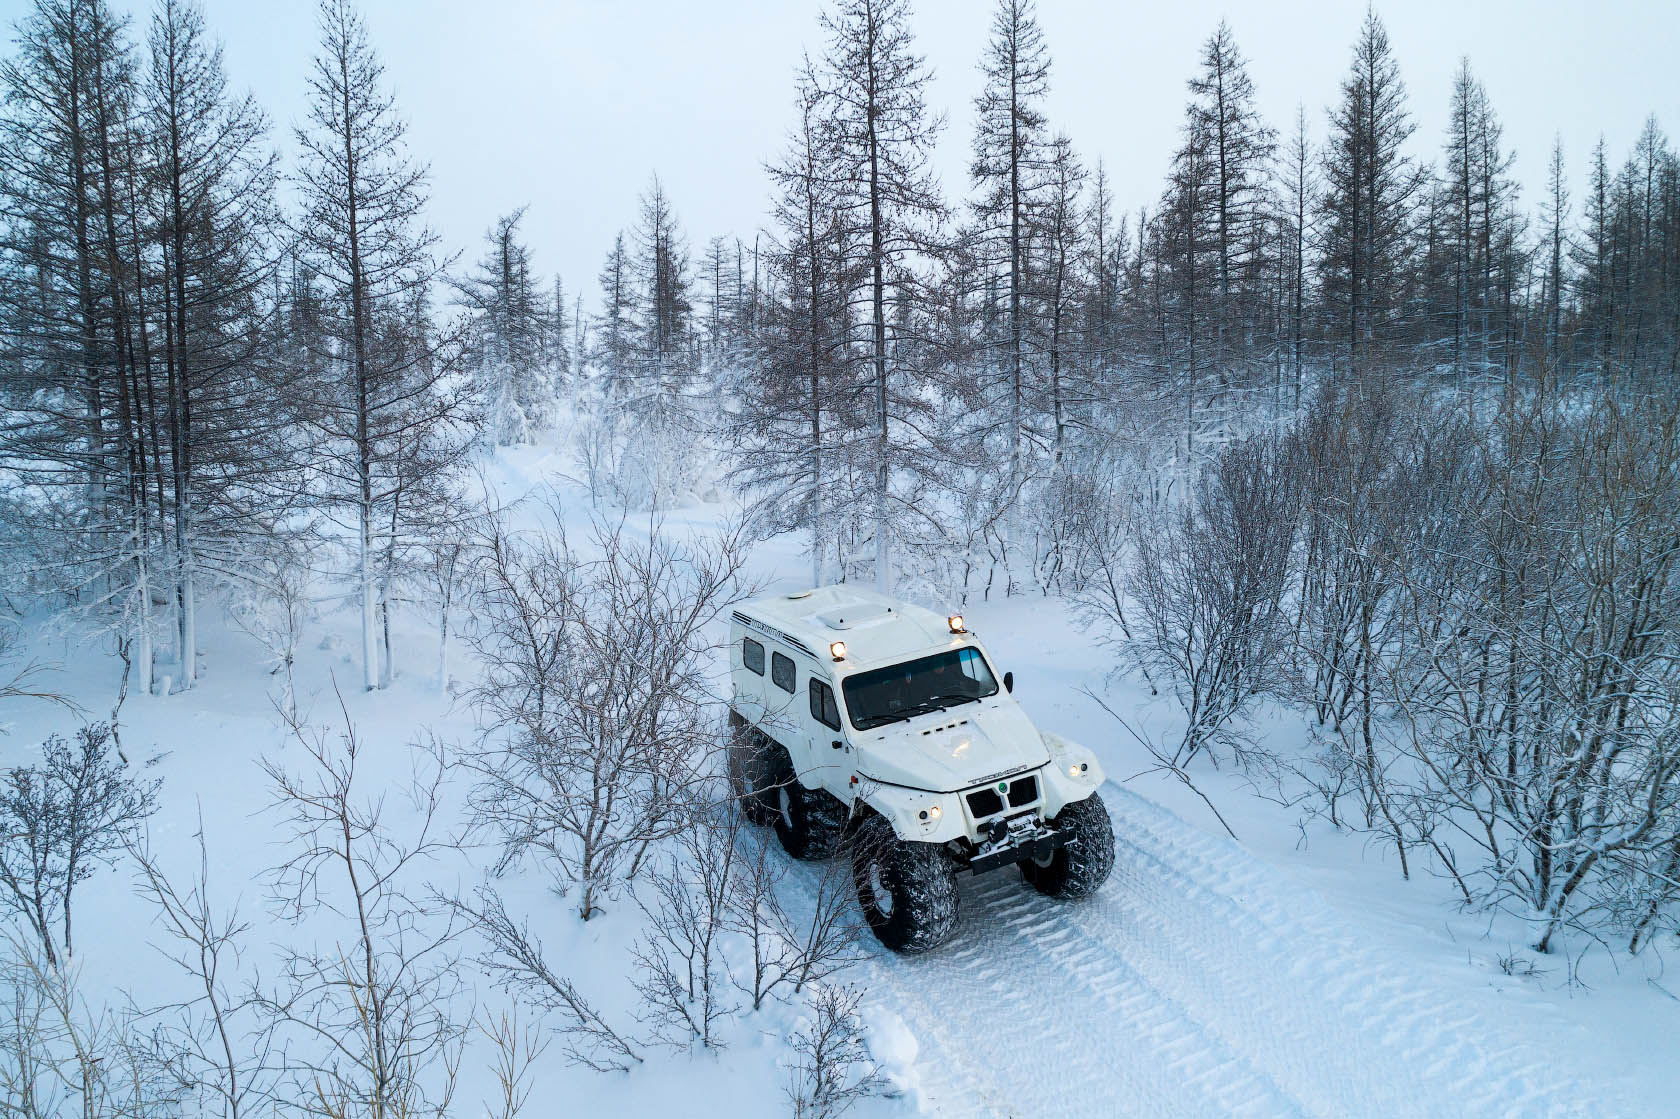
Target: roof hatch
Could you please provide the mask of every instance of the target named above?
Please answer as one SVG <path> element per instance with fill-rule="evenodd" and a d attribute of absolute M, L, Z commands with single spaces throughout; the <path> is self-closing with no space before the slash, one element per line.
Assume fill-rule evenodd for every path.
<path fill-rule="evenodd" d="M 833 630 L 847 630 L 888 620 L 893 614 L 892 607 L 883 604 L 863 601 L 858 601 L 816 615 L 816 620 Z"/>

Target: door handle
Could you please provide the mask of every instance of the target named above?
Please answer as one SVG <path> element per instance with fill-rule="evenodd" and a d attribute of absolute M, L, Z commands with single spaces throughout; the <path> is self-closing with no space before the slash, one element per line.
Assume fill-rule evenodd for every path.
<path fill-rule="evenodd" d="M 844 745 L 842 740 L 833 740 L 831 743 L 831 747 L 835 749 L 842 749 Z"/>

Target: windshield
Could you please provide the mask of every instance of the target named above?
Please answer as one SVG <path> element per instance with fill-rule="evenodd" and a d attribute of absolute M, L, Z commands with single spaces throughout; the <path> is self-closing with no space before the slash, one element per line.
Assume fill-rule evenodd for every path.
<path fill-rule="evenodd" d="M 865 730 L 898 720 L 995 695 L 999 688 L 980 651 L 973 647 L 962 647 L 892 666 L 863 672 L 846 678 L 842 684 L 850 720 L 855 729 Z"/>

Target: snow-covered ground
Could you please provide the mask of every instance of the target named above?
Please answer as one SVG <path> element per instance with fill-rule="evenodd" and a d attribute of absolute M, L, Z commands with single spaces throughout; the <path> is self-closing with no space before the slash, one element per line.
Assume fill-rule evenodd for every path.
<path fill-rule="evenodd" d="M 858 1115 L 1672 1115 L 1680 1090 L 1680 1003 L 1655 954 L 1633 962 L 1588 947 L 1575 968 L 1564 953 L 1534 959 L 1517 921 L 1457 912 L 1443 883 L 1421 875 L 1405 883 L 1380 849 L 1250 795 L 1236 774 L 1201 771 L 1197 780 L 1241 838 L 1233 843 L 1195 795 L 1164 774 L 1083 690 L 1096 690 L 1149 734 L 1171 736 L 1171 710 L 1128 682 L 1108 680 L 1109 661 L 1055 600 L 1026 597 L 963 608 L 1036 722 L 1095 748 L 1112 780 L 1103 790 L 1118 840 L 1117 870 L 1095 900 L 1057 903 L 1024 889 L 1012 870 L 963 884 L 963 930 L 943 950 L 908 960 L 877 949 L 846 978 L 866 988 L 872 1048 L 903 1091 L 859 1108 Z M 211 890 L 254 922 L 244 962 L 269 970 L 270 945 L 294 933 L 264 907 L 264 873 L 282 857 L 260 757 L 298 764 L 269 697 L 277 690 L 245 636 L 207 618 L 200 686 L 169 699 L 131 695 L 121 715 L 130 754 L 165 753 L 153 845 L 166 867 L 190 871 L 199 814 L 209 841 Z M 601 1075 L 566 1065 L 553 1047 L 541 1061 L 529 1113 L 755 1117 L 785 1114 L 785 1040 L 801 1011 L 780 1005 L 732 1021 L 721 1053 L 658 1053 L 630 1074 Z M 423 729 L 459 742 L 472 734 L 471 713 L 437 692 L 435 640 L 425 619 L 405 619 L 396 645 L 399 676 L 386 692 L 358 692 L 353 615 L 341 611 L 311 623 L 297 673 L 302 705 L 328 730 L 337 716 L 334 678 L 370 752 L 369 789 L 407 780 L 408 743 Z M 181 980 L 146 942 L 157 937 L 125 871 L 98 875 L 78 894 L 78 959 L 89 996 L 147 1004 L 173 997 Z M 613 1017 L 632 1025 L 627 948 L 640 922 L 626 901 L 586 924 L 536 878 L 508 884 L 507 894 L 545 939 L 551 960 Z M 115 660 L 43 635 L 33 652 L 66 666 L 52 681 L 95 713 L 108 710 L 117 685 Z M 46 705 L 10 705 L 0 758 L 20 758 L 70 721 Z M 557 456 L 524 449 L 499 456 L 489 474 L 504 500 L 558 471 Z M 795 589 L 809 568 L 794 540 L 763 545 L 753 567 L 770 589 Z M 487 1055 L 476 1045 L 463 1063 L 457 1113 L 473 1115 L 491 1089 Z M 480 851 L 429 866 L 429 886 L 468 893 L 489 856 Z M 726 510 L 706 505 L 665 518 L 671 531 L 706 531 Z M 1285 750 L 1303 746 L 1305 726 L 1278 716 L 1257 730 Z M 789 877 L 795 908 L 818 872 L 801 865 Z M 493 1012 L 506 998 L 475 978 L 476 1008 Z M 1499 959 L 1515 955 L 1539 967 L 1529 978 L 1507 976 Z"/>

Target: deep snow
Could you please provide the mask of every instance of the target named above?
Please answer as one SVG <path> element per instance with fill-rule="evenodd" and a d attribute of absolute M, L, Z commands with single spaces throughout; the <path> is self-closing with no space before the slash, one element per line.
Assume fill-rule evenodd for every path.
<path fill-rule="evenodd" d="M 1536 960 L 1517 920 L 1458 912 L 1445 885 L 1422 874 L 1405 883 L 1381 849 L 1252 796 L 1235 773 L 1200 770 L 1196 778 L 1242 839 L 1232 843 L 1195 795 L 1164 774 L 1082 689 L 1096 690 L 1149 734 L 1166 739 L 1174 730 L 1171 709 L 1131 682 L 1109 680 L 1110 661 L 1055 600 L 1027 597 L 961 605 L 1034 721 L 1096 749 L 1112 781 L 1103 789 L 1119 843 L 1116 872 L 1094 901 L 1059 904 L 1027 891 L 1011 869 L 963 885 L 964 921 L 954 942 L 928 956 L 903 960 L 878 949 L 847 978 L 866 987 L 872 1048 L 903 1093 L 861 1106 L 855 1115 L 1181 1115 L 1670 1114 L 1680 1093 L 1680 1003 L 1656 953 L 1631 962 L 1581 944 Z M 264 907 L 265 871 L 281 858 L 260 755 L 300 765 L 269 699 L 278 689 L 249 639 L 205 613 L 200 686 L 168 699 L 131 694 L 121 716 L 130 756 L 164 752 L 162 809 L 152 825 L 152 844 L 168 869 L 190 871 L 199 811 L 210 842 L 212 891 L 254 922 L 245 962 L 273 971 L 271 945 L 294 933 Z M 783 1004 L 733 1021 L 722 1053 L 660 1054 L 626 1076 L 569 1068 L 550 1047 L 527 1113 L 758 1117 L 784 1114 L 785 1038 L 800 1008 Z M 369 792 L 407 780 L 407 744 L 424 729 L 458 742 L 472 735 L 471 714 L 437 692 L 431 619 L 402 618 L 395 685 L 379 694 L 356 691 L 354 615 L 340 611 L 313 620 L 300 648 L 299 701 L 329 731 L 336 717 L 335 678 L 370 753 Z M 125 869 L 98 875 L 78 893 L 78 960 L 89 997 L 157 1003 L 180 991 L 180 978 L 145 941 L 150 921 Z M 538 873 L 502 883 L 510 906 L 528 912 L 550 955 L 617 1022 L 632 1026 L 627 949 L 640 921 L 625 900 L 585 925 Z M 52 681 L 97 714 L 110 710 L 119 669 L 114 659 L 43 631 L 32 651 L 66 666 Z M 44 736 L 72 722 L 45 704 L 13 703 L 1 713 L 0 759 L 28 758 Z M 504 501 L 560 473 L 555 453 L 523 449 L 498 453 L 487 474 Z M 759 547 L 752 565 L 769 590 L 796 590 L 810 567 L 794 538 Z M 456 1112 L 475 1115 L 491 1088 L 484 1049 L 475 1045 L 464 1062 Z M 489 854 L 429 866 L 429 886 L 468 892 Z M 1277 713 L 1255 730 L 1281 749 L 1305 748 L 1303 721 Z M 705 531 L 726 513 L 721 505 L 702 505 L 665 516 L 667 531 Z M 1538 978 L 1507 977 L 1497 961 L 1512 954 L 1534 960 Z M 583 494 L 567 489 L 568 498 L 581 540 L 589 515 Z M 492 1012 L 505 997 L 476 980 L 476 1006 Z M 814 871 L 795 868 L 791 906 Z"/>

